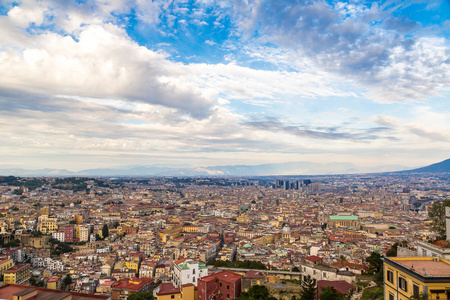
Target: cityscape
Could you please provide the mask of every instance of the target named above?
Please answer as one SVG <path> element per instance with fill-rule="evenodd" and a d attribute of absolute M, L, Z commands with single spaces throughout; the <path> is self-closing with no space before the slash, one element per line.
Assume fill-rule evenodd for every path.
<path fill-rule="evenodd" d="M 383 285 L 382 264 L 375 270 L 374 258 L 384 259 L 384 273 L 395 267 L 401 270 L 396 259 L 409 259 L 417 267 L 421 262 L 434 277 L 433 284 L 440 287 L 428 286 L 427 280 L 403 291 L 409 298 L 426 292 L 433 299 L 446 293 L 450 253 L 444 234 L 434 227 L 430 212 L 437 203 L 444 205 L 450 198 L 450 172 L 424 173 L 409 172 L 350 175 L 266 177 L 136 177 L 132 178 L 26 177 L 0 176 L 1 211 L 0 226 L 1 257 L 0 268 L 4 286 L 0 286 L 0 297 L 10 292 L 37 293 L 30 286 L 39 287 L 38 293 L 46 293 L 48 299 L 71 295 L 72 299 L 114 299 L 136 299 L 132 295 L 145 295 L 143 299 L 250 299 L 256 285 L 266 287 L 267 294 L 263 299 L 310 299 L 302 294 L 309 279 L 315 283 L 313 298 L 319 299 L 324 290 L 331 287 L 334 294 L 356 299 L 387 299 L 394 294 L 388 285 Z M 427 257 L 438 259 L 431 263 L 441 264 L 436 270 L 431 267 Z M 392 280 L 392 274 L 384 276 L 384 280 Z M 363 295 L 366 290 L 373 296 Z"/>
<path fill-rule="evenodd" d="M 450 4 L 449 0 L 409 1 L 255 0 L 1 0 L 0 5 L 0 300 L 278 300 L 399 300 L 450 299 L 450 37 Z"/>

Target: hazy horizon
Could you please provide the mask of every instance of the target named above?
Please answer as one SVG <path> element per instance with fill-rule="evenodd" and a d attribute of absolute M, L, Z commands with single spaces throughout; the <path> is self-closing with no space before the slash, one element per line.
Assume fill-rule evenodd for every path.
<path fill-rule="evenodd" d="M 450 1 L 346 2 L 322 1 L 131 1 L 126 0 L 86 1 L 6 1 L 0 5 L 0 120 L 2 131 L 0 135 L 0 168 L 84 170 L 117 166 L 162 164 L 200 166 L 254 165 L 303 161 L 320 164 L 349 163 L 366 168 L 389 166 L 421 167 L 448 159 L 450 151 L 450 42 Z"/>

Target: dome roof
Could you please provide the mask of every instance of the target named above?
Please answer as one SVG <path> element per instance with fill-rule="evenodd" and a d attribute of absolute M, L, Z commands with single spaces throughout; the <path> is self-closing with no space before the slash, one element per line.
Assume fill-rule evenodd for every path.
<path fill-rule="evenodd" d="M 289 226 L 287 224 L 284 228 L 283 226 L 282 233 L 285 234 L 290 234 L 291 232 L 291 230 Z"/>

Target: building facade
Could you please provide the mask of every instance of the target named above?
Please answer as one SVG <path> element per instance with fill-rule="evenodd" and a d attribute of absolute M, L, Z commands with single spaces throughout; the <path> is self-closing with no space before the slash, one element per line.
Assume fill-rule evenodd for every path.
<path fill-rule="evenodd" d="M 428 299 L 450 299 L 450 261 L 444 259 L 439 257 L 391 257 L 389 258 L 383 258 L 384 264 L 384 299 L 389 300 L 404 300 L 423 295 L 428 295 Z"/>

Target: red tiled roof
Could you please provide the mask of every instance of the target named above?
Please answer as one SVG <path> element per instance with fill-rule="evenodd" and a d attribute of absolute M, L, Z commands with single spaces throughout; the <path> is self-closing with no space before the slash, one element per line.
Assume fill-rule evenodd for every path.
<path fill-rule="evenodd" d="M 321 260 L 322 260 L 322 258 L 313 255 L 313 256 L 304 257 L 306 258 L 304 259 L 312 262 L 315 262 Z"/>
<path fill-rule="evenodd" d="M 217 279 L 227 281 L 235 282 L 241 279 L 243 277 L 240 275 L 227 270 L 225 270 L 220 272 L 204 277 L 203 276 L 200 280 L 207 282 Z"/>
<path fill-rule="evenodd" d="M 154 279 L 152 278 L 134 278 L 130 280 L 126 279 L 122 279 L 117 282 L 111 286 L 114 289 L 123 289 L 137 291 L 141 290 L 145 285 L 150 283 L 154 281 Z"/>
<path fill-rule="evenodd" d="M 318 280 L 317 283 L 318 294 L 320 295 L 320 294 L 324 288 L 328 287 L 332 287 L 333 288 L 337 291 L 345 295 L 347 295 L 350 290 L 351 289 L 355 290 L 356 288 L 347 282 L 342 280 L 338 281 L 337 281 Z"/>
<path fill-rule="evenodd" d="M 160 295 L 164 295 L 171 294 L 180 293 L 180 288 L 175 288 L 172 283 L 163 283 L 159 285 L 159 292 L 157 293 L 158 297 Z"/>

